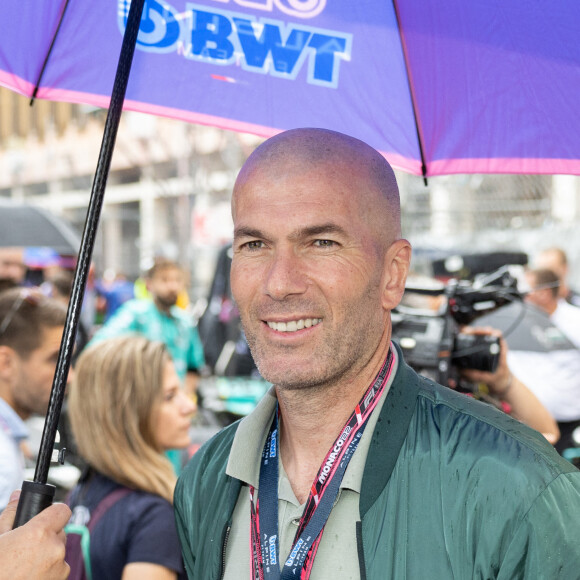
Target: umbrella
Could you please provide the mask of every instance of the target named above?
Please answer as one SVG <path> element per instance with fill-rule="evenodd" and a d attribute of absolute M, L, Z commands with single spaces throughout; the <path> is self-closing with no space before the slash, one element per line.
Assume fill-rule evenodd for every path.
<path fill-rule="evenodd" d="M 65 220 L 40 207 L 29 205 L 12 203 L 6 200 L 0 200 L 0 247 L 40 247 L 49 248 L 62 255 L 73 255 L 78 252 L 80 245 L 80 237 Z"/>
<path fill-rule="evenodd" d="M 478 318 L 471 325 L 476 326 L 489 326 L 501 330 L 510 350 L 543 353 L 558 351 L 579 351 L 572 342 L 551 321 L 549 316 L 544 312 L 530 304 L 523 302 L 515 302 Z"/>
<path fill-rule="evenodd" d="M 269 136 L 292 127 L 313 126 L 338 130 L 359 137 L 384 153 L 395 167 L 424 176 L 454 173 L 580 173 L 580 113 L 577 102 L 580 91 L 580 44 L 577 38 L 580 4 L 577 0 L 488 0 L 476 2 L 461 0 L 208 0 L 146 0 L 125 108 Z M 3 0 L 0 10 L 0 83 L 22 94 L 40 98 L 108 106 L 110 90 L 130 0 L 50 0 Z"/>

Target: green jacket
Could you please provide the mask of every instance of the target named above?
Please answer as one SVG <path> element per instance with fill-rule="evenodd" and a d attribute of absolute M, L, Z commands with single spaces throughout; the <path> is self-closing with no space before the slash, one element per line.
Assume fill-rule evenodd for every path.
<path fill-rule="evenodd" d="M 580 579 L 580 472 L 556 453 L 539 434 L 493 408 L 435 384 L 412 370 L 401 361 L 373 435 L 363 477 L 357 533 L 361 579 L 373 580 L 394 579 L 500 579 Z M 190 580 L 220 580 L 232 513 L 241 487 L 240 482 L 224 474 L 237 424 L 233 424 L 214 437 L 193 457 L 178 481 L 174 500 L 178 531 Z"/>

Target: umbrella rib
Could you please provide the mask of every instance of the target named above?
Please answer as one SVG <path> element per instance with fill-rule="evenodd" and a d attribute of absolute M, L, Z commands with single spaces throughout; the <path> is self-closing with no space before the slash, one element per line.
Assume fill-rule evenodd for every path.
<path fill-rule="evenodd" d="M 423 145 L 422 133 L 417 110 L 415 93 L 408 60 L 407 46 L 401 24 L 397 0 L 392 0 L 402 48 L 410 94 L 418 142 L 419 151 L 421 158 L 421 170 L 425 185 L 427 186 L 427 170 Z"/>
<path fill-rule="evenodd" d="M 65 1 L 59 20 L 58 24 L 50 45 L 39 74 L 31 97 L 29 105 L 32 106 L 36 98 L 37 93 L 39 89 L 41 81 L 43 76 L 58 35 L 70 0 L 65 0 Z"/>

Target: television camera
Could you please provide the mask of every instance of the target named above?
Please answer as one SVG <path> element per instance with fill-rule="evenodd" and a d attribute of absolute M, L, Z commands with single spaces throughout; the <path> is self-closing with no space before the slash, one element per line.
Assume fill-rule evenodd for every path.
<path fill-rule="evenodd" d="M 498 365 L 500 350 L 499 340 L 496 336 L 469 334 L 461 331 L 462 326 L 469 325 L 479 317 L 513 301 L 523 299 L 517 288 L 517 279 L 507 265 L 491 273 L 474 277 L 473 281 L 452 279 L 444 285 L 440 283 L 408 283 L 403 300 L 392 313 L 393 339 L 400 345 L 406 362 L 419 373 L 445 386 L 451 386 L 465 392 L 473 392 L 473 387 L 460 378 L 460 369 L 472 369 L 494 372 Z"/>

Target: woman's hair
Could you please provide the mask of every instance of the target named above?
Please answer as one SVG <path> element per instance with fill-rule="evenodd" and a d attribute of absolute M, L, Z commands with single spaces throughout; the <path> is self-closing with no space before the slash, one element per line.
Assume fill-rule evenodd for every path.
<path fill-rule="evenodd" d="M 155 443 L 153 425 L 163 396 L 162 385 L 166 363 L 171 359 L 164 345 L 139 336 L 124 336 L 103 341 L 87 348 L 79 357 L 75 367 L 75 374 L 69 397 L 69 411 L 72 430 L 80 453 L 93 469 L 127 487 L 157 494 L 172 502 L 176 478 L 171 464 Z"/>

